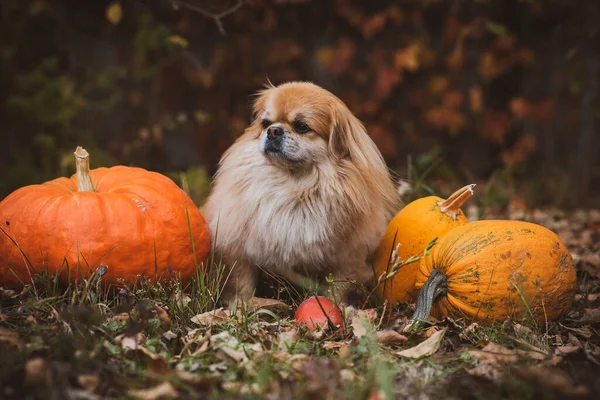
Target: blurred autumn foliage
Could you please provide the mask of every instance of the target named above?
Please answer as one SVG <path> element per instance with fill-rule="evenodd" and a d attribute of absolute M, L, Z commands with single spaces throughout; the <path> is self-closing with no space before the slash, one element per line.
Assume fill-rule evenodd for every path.
<path fill-rule="evenodd" d="M 24 185 L 72 173 L 72 151 L 78 143 L 92 151 L 92 165 L 133 164 L 168 174 L 201 199 L 221 154 L 249 123 L 251 95 L 269 79 L 275 83 L 291 80 L 311 80 L 337 94 L 364 123 L 390 165 L 401 177 L 413 179 L 414 169 L 432 170 L 430 177 L 465 182 L 502 178 L 521 189 L 528 202 L 575 206 L 594 205 L 600 195 L 600 101 L 598 85 L 600 74 L 600 3 L 596 0 L 428 0 L 424 1 L 210 0 L 87 1 L 73 0 L 2 0 L 0 7 L 0 133 L 6 154 L 1 159 L 0 198 Z"/>

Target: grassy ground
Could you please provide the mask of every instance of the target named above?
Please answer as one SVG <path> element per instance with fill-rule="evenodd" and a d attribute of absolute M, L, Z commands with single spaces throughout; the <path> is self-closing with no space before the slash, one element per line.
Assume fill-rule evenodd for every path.
<path fill-rule="evenodd" d="M 306 295 L 274 279 L 267 280 L 279 300 L 256 299 L 252 306 L 233 315 L 218 307 L 218 277 L 200 277 L 185 291 L 178 282 L 165 282 L 154 287 L 142 281 L 137 286 L 106 293 L 100 289 L 98 276 L 70 288 L 59 287 L 48 277 L 39 277 L 37 284 L 19 292 L 0 289 L 0 399 L 202 398 L 419 399 L 499 399 L 508 398 L 529 399 L 600 398 L 600 212 L 578 211 L 567 215 L 553 210 L 525 211 L 513 205 L 497 217 L 526 218 L 547 226 L 559 233 L 572 253 L 577 265 L 578 287 L 574 309 L 562 320 L 541 328 L 530 328 L 508 320 L 491 327 L 451 320 L 435 321 L 431 327 L 410 335 L 400 332 L 412 311 L 410 305 L 401 305 L 391 310 L 373 299 L 364 310 L 346 309 L 345 329 L 314 335 L 293 326 L 293 310 Z"/>

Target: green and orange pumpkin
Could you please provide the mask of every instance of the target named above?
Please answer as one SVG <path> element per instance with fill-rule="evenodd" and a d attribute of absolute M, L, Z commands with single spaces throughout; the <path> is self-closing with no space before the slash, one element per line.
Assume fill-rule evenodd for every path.
<path fill-rule="evenodd" d="M 484 220 L 470 223 L 452 230 L 439 238 L 429 255 L 421 259 L 416 284 L 420 291 L 415 312 L 411 321 L 425 321 L 430 314 L 438 318 L 446 316 L 471 322 L 491 323 L 495 321 L 503 321 L 509 318 L 519 321 L 533 320 L 539 323 L 556 320 L 570 310 L 574 297 L 576 285 L 576 275 L 571 255 L 561 240 L 554 232 L 540 225 L 522 221 L 496 220 Z"/>

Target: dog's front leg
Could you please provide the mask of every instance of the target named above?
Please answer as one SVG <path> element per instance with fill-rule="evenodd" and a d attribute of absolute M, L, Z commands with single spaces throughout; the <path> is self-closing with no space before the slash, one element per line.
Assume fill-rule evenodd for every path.
<path fill-rule="evenodd" d="M 373 278 L 372 268 L 363 262 L 355 262 L 349 261 L 332 273 L 334 283 L 333 287 L 335 300 L 340 304 L 349 305 L 359 305 L 362 301 L 362 299 L 356 299 L 351 296 L 353 289 L 359 289 L 363 286 L 369 284 Z"/>
<path fill-rule="evenodd" d="M 222 296 L 225 303 L 230 309 L 238 306 L 240 302 L 247 303 L 249 302 L 253 295 L 257 284 L 257 271 L 252 264 L 245 262 L 234 262 L 228 270 L 226 278 L 227 280 L 225 284 Z"/>

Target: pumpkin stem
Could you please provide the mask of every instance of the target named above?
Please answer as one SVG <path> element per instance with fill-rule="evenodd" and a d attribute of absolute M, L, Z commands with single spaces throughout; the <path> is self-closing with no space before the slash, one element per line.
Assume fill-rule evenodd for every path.
<path fill-rule="evenodd" d="M 95 191 L 89 172 L 90 172 L 89 159 L 89 153 L 79 145 L 74 153 L 76 160 L 76 179 L 79 192 L 83 192 L 87 191 L 91 192 Z"/>
<path fill-rule="evenodd" d="M 465 186 L 455 192 L 449 197 L 445 200 L 442 200 L 438 202 L 441 212 L 445 213 L 449 216 L 455 220 L 460 212 L 460 209 L 467 200 L 472 197 L 474 193 L 473 189 L 477 184 L 471 184 L 466 186 Z"/>
<path fill-rule="evenodd" d="M 447 276 L 434 269 L 423 286 L 420 291 L 417 299 L 415 311 L 405 329 L 405 331 L 413 330 L 426 322 L 430 314 L 433 303 L 436 298 L 447 293 Z"/>

